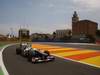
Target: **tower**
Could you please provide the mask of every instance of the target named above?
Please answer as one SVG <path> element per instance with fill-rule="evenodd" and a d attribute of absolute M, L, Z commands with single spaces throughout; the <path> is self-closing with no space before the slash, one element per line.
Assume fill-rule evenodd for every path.
<path fill-rule="evenodd" d="M 72 25 L 74 25 L 77 21 L 78 23 L 79 19 L 78 15 L 76 11 L 75 10 L 72 18 Z"/>
<path fill-rule="evenodd" d="M 79 19 L 78 15 L 76 11 L 75 10 L 72 18 L 72 35 L 74 35 L 76 30 L 78 29 L 75 27 L 77 27 L 76 24 L 79 20 Z"/>

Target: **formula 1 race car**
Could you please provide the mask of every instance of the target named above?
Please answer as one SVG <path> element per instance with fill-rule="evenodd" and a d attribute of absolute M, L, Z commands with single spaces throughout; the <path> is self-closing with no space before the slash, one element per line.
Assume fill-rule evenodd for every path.
<path fill-rule="evenodd" d="M 29 60 L 27 61 L 34 63 L 34 64 L 37 63 L 43 62 L 47 62 L 55 60 L 54 56 L 50 55 L 49 51 L 45 51 L 43 52 L 35 48 L 30 50 L 29 49 L 29 54 L 27 59 Z"/>
<path fill-rule="evenodd" d="M 44 52 L 41 50 L 34 48 L 33 48 L 28 44 L 20 44 L 20 47 L 16 48 L 16 54 L 19 55 L 26 57 L 28 58 L 26 59 L 30 62 L 35 63 L 43 62 L 47 62 L 55 60 L 54 56 L 50 55 L 50 52 L 48 51 L 44 51 Z"/>

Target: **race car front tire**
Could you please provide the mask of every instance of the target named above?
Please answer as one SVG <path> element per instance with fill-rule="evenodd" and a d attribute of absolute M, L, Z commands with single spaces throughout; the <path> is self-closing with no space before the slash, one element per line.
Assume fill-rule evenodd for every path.
<path fill-rule="evenodd" d="M 31 62 L 35 64 L 37 63 L 37 60 L 35 58 L 31 58 Z"/>
<path fill-rule="evenodd" d="M 44 53 L 46 53 L 49 57 L 50 53 L 49 51 L 48 51 L 44 51 Z"/>
<path fill-rule="evenodd" d="M 32 62 L 32 57 L 28 56 L 30 57 L 27 58 L 28 62 Z"/>

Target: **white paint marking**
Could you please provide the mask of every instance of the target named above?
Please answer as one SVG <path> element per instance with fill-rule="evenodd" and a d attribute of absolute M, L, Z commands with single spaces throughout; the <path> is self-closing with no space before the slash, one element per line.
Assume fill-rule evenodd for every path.
<path fill-rule="evenodd" d="M 4 74 L 4 75 L 9 75 L 9 74 L 4 64 L 4 62 L 3 62 L 3 54 L 2 53 L 3 53 L 3 51 L 8 47 L 16 44 L 9 44 L 5 46 L 1 49 L 1 51 L 0 51 L 0 65 L 2 70 Z M 17 43 L 16 43 L 17 44 Z"/>

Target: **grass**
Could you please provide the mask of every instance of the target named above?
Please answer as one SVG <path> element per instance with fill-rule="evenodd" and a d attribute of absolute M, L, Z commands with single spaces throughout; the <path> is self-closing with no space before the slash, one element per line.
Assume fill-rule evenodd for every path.
<path fill-rule="evenodd" d="M 0 75 L 4 75 L 4 74 L 1 68 L 0 69 Z"/>
<path fill-rule="evenodd" d="M 6 45 L 9 44 L 14 43 L 16 42 L 4 41 L 0 41 L 0 48 L 1 48 Z"/>
<path fill-rule="evenodd" d="M 5 45 L 7 44 L 3 43 L 0 43 L 0 48 L 1 48 Z"/>

